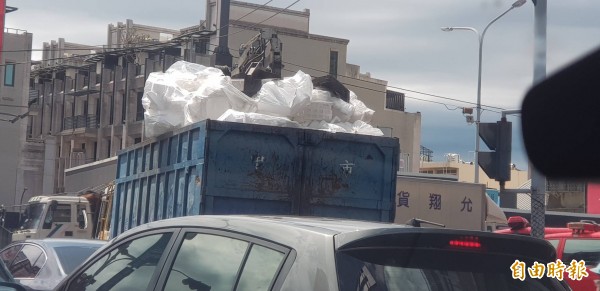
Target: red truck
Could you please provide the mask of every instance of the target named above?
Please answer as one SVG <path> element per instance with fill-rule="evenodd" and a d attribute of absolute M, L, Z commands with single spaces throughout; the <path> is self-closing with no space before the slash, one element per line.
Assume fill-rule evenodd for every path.
<path fill-rule="evenodd" d="M 597 267 L 600 262 L 600 225 L 593 221 L 581 220 L 583 221 L 567 223 L 567 226 L 563 228 L 549 227 L 545 228 L 545 239 L 549 241 L 557 250 L 557 258 L 562 260 L 566 266 L 573 260 L 577 261 L 584 260 L 589 276 L 579 281 L 569 279 L 567 275 L 564 276 L 565 280 L 573 290 L 590 291 L 596 291 L 600 290 L 600 278 L 599 274 L 593 271 L 598 271 Z M 496 233 L 527 235 L 531 235 L 531 228 L 528 221 L 525 218 L 516 216 L 508 219 L 509 228 L 497 231 Z"/>

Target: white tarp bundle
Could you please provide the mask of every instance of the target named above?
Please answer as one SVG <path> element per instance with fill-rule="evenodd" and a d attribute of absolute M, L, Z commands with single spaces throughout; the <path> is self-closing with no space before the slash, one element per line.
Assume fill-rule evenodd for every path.
<path fill-rule="evenodd" d="M 256 101 L 242 93 L 232 85 L 230 77 L 226 76 L 218 69 L 197 64 L 180 61 L 172 65 L 165 73 L 159 72 L 151 73 L 146 82 L 142 99 L 142 104 L 145 110 L 145 130 L 146 136 L 156 136 L 174 129 L 206 119 L 216 119 L 230 109 L 247 112 L 256 111 Z"/>
<path fill-rule="evenodd" d="M 183 126 L 207 119 L 287 127 L 302 127 L 320 130 L 382 136 L 382 131 L 369 125 L 375 111 L 366 107 L 351 90 L 349 103 L 334 96 L 328 91 L 313 87 L 312 78 L 299 70 L 294 76 L 264 83 L 258 93 L 251 98 L 234 86 L 230 77 L 223 75 L 221 70 L 179 60 L 164 73 L 160 72 L 151 73 L 146 81 L 142 103 L 145 110 L 145 135 L 150 138 Z"/>

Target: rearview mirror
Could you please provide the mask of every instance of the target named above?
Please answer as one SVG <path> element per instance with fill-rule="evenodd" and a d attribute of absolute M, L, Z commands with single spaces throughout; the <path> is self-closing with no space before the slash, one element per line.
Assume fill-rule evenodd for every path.
<path fill-rule="evenodd" d="M 600 152 L 600 101 L 600 50 L 596 50 L 568 67 L 549 77 L 534 87 L 527 93 L 522 106 L 522 127 L 523 137 L 528 157 L 535 167 L 547 177 L 552 178 L 578 178 L 583 179 L 600 178 Z"/>

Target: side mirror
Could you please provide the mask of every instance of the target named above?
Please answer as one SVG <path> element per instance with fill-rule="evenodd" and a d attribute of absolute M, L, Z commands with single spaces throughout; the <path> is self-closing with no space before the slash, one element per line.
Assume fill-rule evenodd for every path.
<path fill-rule="evenodd" d="M 79 228 L 82 229 L 87 229 L 88 225 L 87 212 L 85 209 L 81 209 L 79 212 L 78 217 Z"/>

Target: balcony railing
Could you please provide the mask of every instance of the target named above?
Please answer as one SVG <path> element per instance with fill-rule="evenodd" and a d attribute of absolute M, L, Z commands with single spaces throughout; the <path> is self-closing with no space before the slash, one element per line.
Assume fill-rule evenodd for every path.
<path fill-rule="evenodd" d="M 64 130 L 76 129 L 83 128 L 98 128 L 98 124 L 97 119 L 95 115 L 79 115 L 77 116 L 64 118 L 63 129 Z"/>

